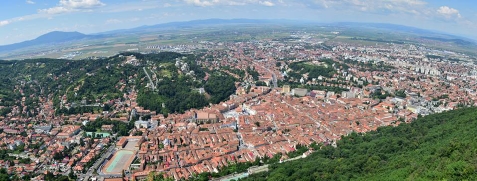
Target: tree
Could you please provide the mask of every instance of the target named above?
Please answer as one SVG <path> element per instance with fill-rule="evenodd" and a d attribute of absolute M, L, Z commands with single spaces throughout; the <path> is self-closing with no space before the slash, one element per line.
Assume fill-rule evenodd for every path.
<path fill-rule="evenodd" d="M 134 136 L 139 136 L 143 135 L 143 132 L 142 131 L 138 131 L 134 133 Z"/>
<path fill-rule="evenodd" d="M 399 90 L 395 92 L 395 96 L 401 97 L 404 98 L 408 95 L 405 94 L 405 90 Z"/>
<path fill-rule="evenodd" d="M 258 81 L 254 84 L 257 86 L 266 86 L 268 85 L 264 82 L 262 81 Z"/>
<path fill-rule="evenodd" d="M 232 77 L 227 75 L 213 74 L 208 80 L 205 85 L 204 88 L 208 94 L 209 93 L 212 97 L 210 99 L 210 103 L 216 104 L 220 102 L 228 99 L 230 95 L 234 94 L 236 90 L 235 83 L 235 79 Z"/>
<path fill-rule="evenodd" d="M 9 176 L 6 169 L 4 168 L 0 168 L 0 180 L 8 180 L 9 178 Z"/>
<path fill-rule="evenodd" d="M 77 176 L 75 175 L 73 170 L 72 169 L 71 167 L 68 175 L 68 177 L 71 179 L 76 180 Z"/>
<path fill-rule="evenodd" d="M 80 144 L 80 146 L 83 147 L 85 146 L 85 143 L 83 138 L 80 138 L 80 142 L 79 140 Z"/>

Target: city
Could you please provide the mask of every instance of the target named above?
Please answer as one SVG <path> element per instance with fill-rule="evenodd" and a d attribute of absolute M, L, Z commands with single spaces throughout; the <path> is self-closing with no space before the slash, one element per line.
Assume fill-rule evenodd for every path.
<path fill-rule="evenodd" d="M 210 49 L 196 59 L 197 64 L 210 70 L 228 68 L 224 73 L 237 77 L 236 91 L 225 101 L 198 109 L 187 110 L 182 114 L 176 113 L 166 116 L 138 105 L 135 87 L 119 82 L 116 88 L 125 93 L 122 97 L 104 102 L 97 101 L 90 106 L 108 105 L 112 111 L 56 115 L 52 95 L 20 98 L 22 106 L 13 106 L 10 112 L 0 117 L 2 145 L 4 149 L 13 151 L 1 163 L 10 172 L 20 176 L 32 173 L 76 174 L 79 179 L 121 177 L 126 172 L 127 177 L 140 180 L 155 172 L 174 179 L 188 178 L 203 172 L 216 172 L 232 163 L 250 163 L 280 155 L 279 160 L 287 160 L 299 147 L 320 144 L 336 146 L 336 140 L 353 132 L 368 132 L 382 126 L 395 126 L 412 121 L 421 116 L 475 105 L 476 93 L 475 81 L 477 73 L 473 62 L 475 58 L 454 52 L 433 50 L 423 46 L 391 44 L 372 46 L 359 46 L 339 43 L 330 48 L 307 48 L 307 44 L 300 39 L 291 41 L 262 40 L 257 42 L 217 43 L 220 47 Z M 299 65 L 329 68 L 330 72 L 312 78 L 310 71 L 302 75 Z M 155 89 L 154 82 L 160 79 L 150 65 L 143 68 L 149 83 L 146 89 Z M 140 66 L 144 61 L 130 55 L 121 64 Z M 61 98 L 61 105 L 67 107 L 77 103 L 68 101 L 67 91 Z M 132 123 L 131 131 L 119 134 L 118 127 Z M 247 72 L 241 76 L 234 74 L 238 70 L 252 70 L 259 75 L 255 77 Z M 188 65 L 176 60 L 176 66 L 185 72 L 189 71 Z M 20 82 L 15 89 L 21 92 L 30 83 Z M 81 127 L 103 120 L 92 130 Z M 302 157 L 312 153 L 310 149 L 298 155 Z M 116 156 L 121 152 L 131 152 L 125 156 Z M 39 175 L 31 180 L 41 180 L 44 175 Z M 114 160 L 122 164 L 111 165 Z M 124 82 L 133 81 L 134 77 L 129 80 L 120 80 Z M 152 79 L 148 72 L 153 71 Z M 38 102 L 31 104 L 31 99 Z"/>
<path fill-rule="evenodd" d="M 319 180 L 477 180 L 477 96 L 477 3 L 472 1 L 388 0 L 309 0 L 297 1 L 275 0 L 49 0 L 2 1 L 0 11 L 0 181 L 183 181 L 247 181 L 268 180 L 272 181 Z"/>

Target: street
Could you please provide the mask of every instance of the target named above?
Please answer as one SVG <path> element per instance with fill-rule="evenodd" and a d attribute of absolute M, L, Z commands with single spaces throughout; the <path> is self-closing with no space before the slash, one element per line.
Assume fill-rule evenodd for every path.
<path fill-rule="evenodd" d="M 105 153 L 103 153 L 101 157 L 97 160 L 95 162 L 88 170 L 85 174 L 79 174 L 77 180 L 81 181 L 86 180 L 93 176 L 95 170 L 99 168 L 100 164 L 102 164 L 106 158 L 107 158 L 112 154 L 114 154 L 115 148 L 115 144 L 111 145 Z"/>

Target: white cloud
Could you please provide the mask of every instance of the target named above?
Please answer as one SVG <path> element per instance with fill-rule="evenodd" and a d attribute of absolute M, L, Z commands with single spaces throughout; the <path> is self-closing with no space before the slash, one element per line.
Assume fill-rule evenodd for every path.
<path fill-rule="evenodd" d="M 308 5 L 310 7 L 314 8 L 318 8 L 335 9 L 341 11 L 369 13 L 378 14 L 389 15 L 393 14 L 398 16 L 403 15 L 409 15 L 415 18 L 428 19 L 461 19 L 463 18 L 458 10 L 447 6 L 442 6 L 437 9 L 428 6 L 428 3 L 423 0 L 303 0 L 304 4 Z"/>
<path fill-rule="evenodd" d="M 0 21 L 0 26 L 8 25 L 10 22 L 11 21 L 5 20 L 4 21 Z"/>
<path fill-rule="evenodd" d="M 106 24 L 115 24 L 122 23 L 122 21 L 117 19 L 108 19 L 106 22 Z"/>
<path fill-rule="evenodd" d="M 60 0 L 60 6 L 73 9 L 86 9 L 98 7 L 106 5 L 99 0 Z"/>
<path fill-rule="evenodd" d="M 128 19 L 128 21 L 133 22 L 139 21 L 142 19 L 136 17 Z"/>
<path fill-rule="evenodd" d="M 205 0 L 184 0 L 189 4 L 193 4 L 193 5 L 205 7 L 206 6 L 210 6 L 220 3 L 220 1 L 218 0 L 209 0 L 211 1 Z"/>
<path fill-rule="evenodd" d="M 269 1 L 261 1 L 259 2 L 261 5 L 268 6 L 274 6 L 275 4 Z"/>
<path fill-rule="evenodd" d="M 131 18 L 125 19 L 122 20 L 118 19 L 110 19 L 106 20 L 106 24 L 119 24 L 123 23 L 134 22 L 141 21 L 141 18 L 135 17 Z"/>
<path fill-rule="evenodd" d="M 64 7 L 57 6 L 59 7 L 55 7 L 46 9 L 41 9 L 40 8 L 39 13 L 52 14 L 57 14 L 69 12 L 74 11 L 73 9 L 69 9 Z"/>
<path fill-rule="evenodd" d="M 427 3 L 421 0 L 372 0 L 374 1 L 366 0 L 304 0 L 305 4 L 312 7 L 327 8 L 356 11 L 369 12 L 376 13 L 374 12 L 383 13 L 404 13 L 415 14 L 420 12 Z"/>
<path fill-rule="evenodd" d="M 447 18 L 452 18 L 454 17 L 461 18 L 461 16 L 458 10 L 453 8 L 451 8 L 447 6 L 441 6 L 437 11 L 439 14 Z"/>
<path fill-rule="evenodd" d="M 39 9 L 38 12 L 40 13 L 53 14 L 57 14 L 70 12 L 79 11 L 88 11 L 94 8 L 104 6 L 106 5 L 99 0 L 60 0 L 58 6 L 50 8 L 44 9 Z"/>
<path fill-rule="evenodd" d="M 190 4 L 196 6 L 206 7 L 211 6 L 222 5 L 235 6 L 239 6 L 253 4 L 258 4 L 266 6 L 275 6 L 275 5 L 272 1 L 266 0 L 265 1 L 259 0 L 182 0 L 188 4 Z M 279 2 L 284 2 L 281 0 L 279 0 Z"/>
<path fill-rule="evenodd" d="M 35 2 L 31 0 L 26 0 L 26 3 L 29 4 L 35 4 Z"/>
<path fill-rule="evenodd" d="M 101 12 L 108 13 L 126 12 L 131 11 L 138 11 L 139 9 L 144 10 L 154 9 L 167 6 L 168 3 L 161 5 L 154 1 L 144 1 L 141 3 L 134 3 L 114 4 L 109 5 L 111 6 L 106 6 L 103 8 L 101 8 Z"/>
<path fill-rule="evenodd" d="M 171 7 L 172 5 L 168 3 L 164 3 L 163 7 Z"/>

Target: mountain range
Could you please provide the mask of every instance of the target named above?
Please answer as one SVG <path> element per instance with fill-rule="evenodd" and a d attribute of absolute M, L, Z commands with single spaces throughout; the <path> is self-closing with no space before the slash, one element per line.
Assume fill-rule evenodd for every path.
<path fill-rule="evenodd" d="M 0 53 L 3 52 L 12 51 L 29 47 L 43 45 L 51 45 L 76 41 L 78 40 L 102 38 L 111 35 L 117 35 L 131 33 L 147 32 L 173 28 L 187 28 L 205 26 L 225 25 L 242 24 L 282 24 L 291 25 L 296 24 L 319 25 L 354 27 L 367 27 L 376 28 L 422 34 L 422 38 L 444 41 L 456 42 L 463 45 L 476 44 L 476 41 L 461 37 L 439 33 L 433 31 L 399 25 L 380 23 L 350 23 L 350 22 L 326 24 L 322 23 L 287 20 L 274 20 L 252 19 L 206 19 L 204 20 L 198 20 L 179 22 L 173 22 L 146 26 L 142 26 L 130 29 L 123 29 L 110 31 L 88 35 L 77 32 L 65 32 L 55 31 L 42 35 L 35 39 L 13 44 L 0 46 Z M 445 35 L 445 38 L 439 37 L 428 37 L 427 34 L 440 35 Z"/>
<path fill-rule="evenodd" d="M 35 39 L 27 41 L 16 43 L 13 44 L 0 46 L 0 52 L 9 51 L 25 48 L 33 46 L 42 45 L 44 44 L 61 43 L 88 38 L 94 37 L 95 36 L 83 34 L 78 32 L 68 32 L 54 31 L 49 33 L 42 35 Z"/>

